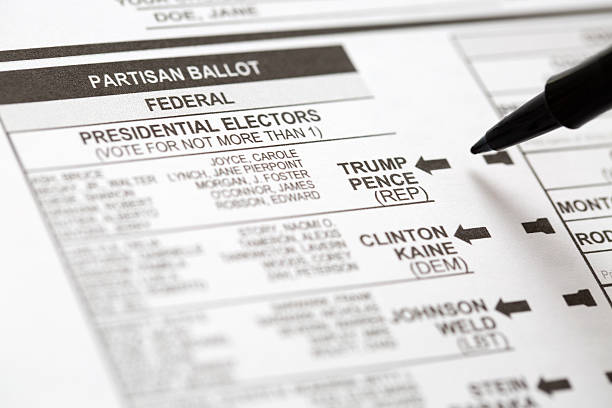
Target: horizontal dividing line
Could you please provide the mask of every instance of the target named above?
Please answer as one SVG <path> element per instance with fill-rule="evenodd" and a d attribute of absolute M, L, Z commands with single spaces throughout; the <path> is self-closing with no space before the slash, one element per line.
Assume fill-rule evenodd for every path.
<path fill-rule="evenodd" d="M 147 6 L 137 7 L 136 10 L 141 11 L 155 10 L 172 9 L 181 8 L 204 7 L 220 7 L 237 6 L 235 0 L 229 0 L 220 2 L 218 1 L 205 0 L 191 3 L 169 5 Z M 248 5 L 257 5 L 265 3 L 272 3 L 283 2 L 287 3 L 292 0 L 250 0 Z M 318 1 L 326 1 L 324 0 L 293 0 L 293 2 L 302 2 L 309 1 L 313 2 Z"/>
<path fill-rule="evenodd" d="M 545 188 L 546 191 L 555 191 L 564 190 L 575 189 L 590 188 L 595 187 L 612 186 L 612 183 L 608 182 L 604 182 L 600 183 L 595 183 L 578 185 L 568 186 L 561 186 L 557 187 Z"/>
<path fill-rule="evenodd" d="M 355 284 L 356 288 L 346 288 L 343 286 L 332 288 L 311 289 L 300 291 L 291 291 L 279 293 L 269 293 L 256 295 L 231 298 L 227 298 L 206 302 L 198 302 L 194 305 L 203 305 L 203 309 L 207 309 L 206 304 L 220 302 L 223 304 L 217 306 L 213 304 L 212 308 L 240 305 L 246 303 L 255 303 L 270 299 L 290 297 L 298 297 L 312 295 L 312 293 L 301 293 L 310 291 L 322 293 L 329 291 L 337 290 L 358 289 L 371 287 L 384 286 L 408 282 L 435 279 L 446 277 L 474 274 L 474 271 L 463 272 L 424 277 L 419 277 L 400 279 L 393 281 L 386 281 L 376 282 L 369 286 L 371 284 Z M 78 280 L 93 277 L 102 276 L 108 273 L 108 271 L 98 271 L 94 272 L 89 272 L 76 278 Z M 116 282 L 112 281 L 86 285 L 88 289 L 93 288 L 102 288 L 112 286 L 116 286 Z M 162 307 L 154 311 L 167 310 L 172 307 Z M 175 306 L 181 310 L 185 305 Z M 189 307 L 195 304 L 192 303 L 187 306 Z M 246 299 L 243 303 L 242 299 Z M 131 319 L 128 316 L 127 320 Z"/>
<path fill-rule="evenodd" d="M 597 250 L 589 251 L 582 251 L 583 254 L 590 254 L 597 253 L 608 252 L 612 251 L 612 248 L 608 249 Z"/>
<path fill-rule="evenodd" d="M 567 223 L 571 222 L 584 221 L 601 219 L 612 218 L 612 215 L 606 215 L 602 216 L 597 216 L 581 218 L 565 220 L 563 220 Z"/>
<path fill-rule="evenodd" d="M 493 60 L 500 59 L 523 57 L 521 56 L 528 57 L 534 55 L 539 57 L 543 57 L 542 53 L 547 53 L 545 54 L 560 52 L 570 52 L 579 51 L 584 53 L 585 49 L 596 49 L 601 47 L 585 45 L 587 46 L 581 46 L 561 48 L 547 48 L 539 49 L 521 50 L 502 53 L 478 54 L 470 55 L 469 57 L 472 61 L 483 60 Z"/>
<path fill-rule="evenodd" d="M 495 31 L 479 32 L 468 32 L 457 35 L 457 38 L 461 40 L 468 39 L 498 39 L 501 37 L 512 37 L 529 35 L 530 39 L 540 35 L 546 35 L 560 33 L 567 34 L 569 30 L 573 30 L 573 32 L 578 33 L 585 29 L 601 29 L 601 22 L 598 26 L 596 22 L 588 22 L 588 26 L 586 21 L 574 21 L 570 24 L 564 21 L 562 25 L 541 25 L 525 27 L 521 27 L 520 29 L 503 27 L 503 29 L 496 29 Z M 600 10 L 599 13 L 604 14 L 612 10 L 608 8 L 608 10 Z"/>
<path fill-rule="evenodd" d="M 374 99 L 374 96 L 370 95 L 363 96 L 308 102 L 292 104 L 277 105 L 229 110 L 210 112 L 202 112 L 167 116 L 142 118 L 103 122 L 83 124 L 42 128 L 25 129 L 10 131 L 6 132 L 10 135 L 29 132 L 47 131 L 51 130 L 75 128 L 90 126 L 95 126 L 134 122 L 141 122 L 155 120 L 159 120 L 186 117 L 201 116 L 239 112 L 281 108 L 302 106 L 320 104 L 357 101 Z"/>
<path fill-rule="evenodd" d="M 71 56 L 170 48 L 237 42 L 326 35 L 333 34 L 344 34 L 383 30 L 402 29 L 455 24 L 467 24 L 483 22 L 523 20 L 570 16 L 589 15 L 612 12 L 612 7 L 593 7 L 577 10 L 545 11 L 530 13 L 519 13 L 471 17 L 458 17 L 439 20 L 416 21 L 407 21 L 396 23 L 363 25 L 291 30 L 250 32 L 209 36 L 198 36 L 164 39 L 128 41 L 109 43 L 96 43 L 0 51 L 0 62 L 50 58 Z"/>
<path fill-rule="evenodd" d="M 608 143 L 589 145 L 571 146 L 555 148 L 540 149 L 530 150 L 525 150 L 524 153 L 527 154 L 551 153 L 558 152 L 584 150 L 598 149 L 607 148 L 612 148 L 612 142 Z"/>
<path fill-rule="evenodd" d="M 357 365 L 339 368 L 334 368 L 305 372 L 288 373 L 238 381 L 235 383 L 219 385 L 214 388 L 228 388 L 246 386 L 264 383 L 277 383 L 293 381 L 307 380 L 311 378 L 332 377 L 354 373 L 358 373 L 382 371 L 410 366 L 429 364 L 467 359 L 500 354 L 515 351 L 511 346 L 506 348 L 497 350 L 476 352 L 466 354 L 460 353 L 389 361 L 363 365 Z M 169 391 L 165 390 L 158 390 L 154 391 L 146 391 L 147 395 L 163 393 Z M 133 399 L 142 393 L 125 393 L 128 397 Z M 188 386 L 184 390 L 193 390 L 199 388 L 192 386 Z"/>
<path fill-rule="evenodd" d="M 255 223 L 276 221 L 304 217 L 308 217 L 335 214 L 377 209 L 398 207 L 436 202 L 433 200 L 425 200 L 423 201 L 393 204 L 385 206 L 380 205 L 374 206 L 345 209 L 316 212 L 282 216 L 226 222 L 215 223 L 155 230 L 150 230 L 121 233 L 109 235 L 83 237 L 75 238 L 81 241 L 85 238 L 88 242 L 94 240 L 103 240 L 130 237 L 137 235 L 160 235 L 202 230 L 242 225 L 246 225 Z M 69 239 L 62 243 L 66 246 L 70 246 Z"/>
<path fill-rule="evenodd" d="M 154 314 L 175 315 L 191 314 L 195 311 L 209 310 L 263 302 L 284 300 L 288 299 L 321 295 L 337 292 L 376 288 L 420 281 L 424 281 L 475 274 L 472 272 L 462 272 L 460 273 L 438 275 L 425 278 L 419 278 L 413 277 L 409 278 L 348 285 L 342 285 L 331 287 L 309 289 L 290 291 L 279 293 L 270 293 L 239 297 L 221 299 L 203 302 L 196 302 L 183 305 L 178 305 L 159 307 L 152 310 L 139 312 L 134 312 L 121 317 L 108 320 L 101 319 L 96 322 L 102 325 L 111 325 L 118 324 Z"/>
<path fill-rule="evenodd" d="M 281 147 L 287 146 L 302 145 L 317 143 L 359 139 L 396 135 L 396 132 L 389 132 L 385 133 L 371 134 L 366 135 L 352 136 L 341 138 L 326 139 L 298 142 L 260 146 L 255 146 L 233 149 L 228 149 L 212 151 L 200 152 L 177 155 L 126 160 L 124 161 L 114 161 L 76 165 L 57 166 L 41 168 L 26 169 L 27 174 L 34 173 L 83 168 L 132 163 L 139 162 L 178 158 L 184 157 L 204 155 L 243 151 L 261 149 Z"/>
<path fill-rule="evenodd" d="M 369 283 L 348 285 L 334 287 L 316 288 L 297 291 L 290 291 L 279 293 L 269 293 L 254 295 L 220 299 L 204 302 L 191 303 L 184 305 L 159 307 L 149 312 L 137 312 L 119 319 L 119 321 L 131 320 L 135 316 L 148 315 L 152 312 L 157 312 L 168 313 L 169 310 L 176 309 L 185 313 L 191 313 L 189 308 L 196 307 L 200 310 L 205 309 L 211 309 L 236 306 L 245 304 L 262 302 L 268 300 L 278 300 L 287 298 L 307 296 L 322 294 L 339 290 L 352 290 L 386 286 L 417 281 L 423 281 L 440 278 L 474 274 L 474 271 L 463 272 L 424 277 L 417 277 Z M 103 271 L 84 274 L 76 278 L 77 280 L 104 275 L 108 271 Z M 102 288 L 110 286 L 116 286 L 116 282 L 112 282 L 86 285 L 88 289 L 93 288 Z M 116 320 L 112 319 L 106 322 L 111 324 L 116 323 Z M 99 322 L 105 322 L 102 318 Z"/>
<path fill-rule="evenodd" d="M 424 11 L 430 12 L 435 11 L 446 11 L 455 4 L 451 3 L 447 3 L 433 7 L 430 5 L 419 5 L 404 7 L 369 8 L 363 9 L 343 10 L 339 10 L 320 13 L 283 15 L 249 18 L 238 20 L 215 21 L 178 24 L 171 24 L 145 27 L 148 30 L 201 27 L 218 26 L 227 26 L 245 24 L 252 24 L 283 21 L 299 21 L 323 19 L 363 17 L 389 16 L 407 12 Z"/>
<path fill-rule="evenodd" d="M 600 284 L 601 287 L 611 287 L 612 285 L 612 283 L 607 283 L 609 284 Z"/>

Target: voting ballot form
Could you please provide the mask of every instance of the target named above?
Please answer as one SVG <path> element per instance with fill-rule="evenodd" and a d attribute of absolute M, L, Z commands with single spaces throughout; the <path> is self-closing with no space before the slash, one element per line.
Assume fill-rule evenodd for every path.
<path fill-rule="evenodd" d="M 609 1 L 478 0 L 380 1 L 250 1 L 111 0 L 91 2 L 4 3 L 0 7 L 0 184 L 2 188 L 0 219 L 0 407 L 180 407 L 425 408 L 611 407 L 612 399 L 612 114 L 607 113 L 577 131 L 560 130 L 504 151 L 474 157 L 468 147 L 499 119 L 541 90 L 547 78 L 612 44 L 612 5 Z"/>

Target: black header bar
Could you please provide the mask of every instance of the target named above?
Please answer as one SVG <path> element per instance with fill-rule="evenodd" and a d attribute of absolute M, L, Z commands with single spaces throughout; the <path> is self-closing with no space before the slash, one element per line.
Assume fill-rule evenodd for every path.
<path fill-rule="evenodd" d="M 0 104 L 34 102 L 145 92 L 257 81 L 349 72 L 356 71 L 341 45 L 325 47 L 197 56 L 65 66 L 0 72 Z"/>

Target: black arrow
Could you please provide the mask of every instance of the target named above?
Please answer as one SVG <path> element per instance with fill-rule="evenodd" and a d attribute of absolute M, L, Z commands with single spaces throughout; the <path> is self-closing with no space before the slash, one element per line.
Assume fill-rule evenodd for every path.
<path fill-rule="evenodd" d="M 609 382 L 612 383 L 612 371 L 608 371 L 610 372 L 605 372 L 605 374 Z"/>
<path fill-rule="evenodd" d="M 424 160 L 422 155 L 417 162 L 415 166 L 421 170 L 429 174 L 434 170 L 449 169 L 451 167 L 447 159 L 442 159 Z"/>
<path fill-rule="evenodd" d="M 597 304 L 593 297 L 588 289 L 583 289 L 576 292 L 577 293 L 568 294 L 564 294 L 563 297 L 565 301 L 568 306 L 584 305 L 588 307 L 592 307 L 597 305 Z"/>
<path fill-rule="evenodd" d="M 475 240 L 479 239 L 490 238 L 491 236 L 486 227 L 480 227 L 470 228 L 464 229 L 460 224 L 454 235 L 456 238 L 460 239 L 469 244 L 471 244 L 471 240 Z"/>
<path fill-rule="evenodd" d="M 571 385 L 568 379 L 562 379 L 547 381 L 543 379 L 545 378 L 540 378 L 538 385 L 538 389 L 546 393 L 550 396 L 556 391 L 567 390 L 571 389 Z"/>
<path fill-rule="evenodd" d="M 510 302 L 505 302 L 500 298 L 496 306 L 496 308 L 494 309 L 510 318 L 513 316 L 510 316 L 514 313 L 526 312 L 531 311 L 531 309 L 527 301 L 525 300 Z"/>
<path fill-rule="evenodd" d="M 500 151 L 502 152 L 498 152 L 490 154 L 484 154 L 483 157 L 487 164 L 495 164 L 499 163 L 501 164 L 510 165 L 514 164 L 513 161 L 507 151 Z"/>
<path fill-rule="evenodd" d="M 547 218 L 539 218 L 534 222 L 527 222 L 521 223 L 526 233 L 528 234 L 541 232 L 547 234 L 551 234 L 556 233 Z"/>

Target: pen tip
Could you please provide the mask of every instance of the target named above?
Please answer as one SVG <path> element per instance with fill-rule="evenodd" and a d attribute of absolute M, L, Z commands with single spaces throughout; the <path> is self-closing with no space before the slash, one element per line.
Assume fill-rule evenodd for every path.
<path fill-rule="evenodd" d="M 471 152 L 472 154 L 476 154 L 490 151 L 492 150 L 490 146 L 487 144 L 486 136 L 484 137 L 483 137 L 471 147 Z"/>

